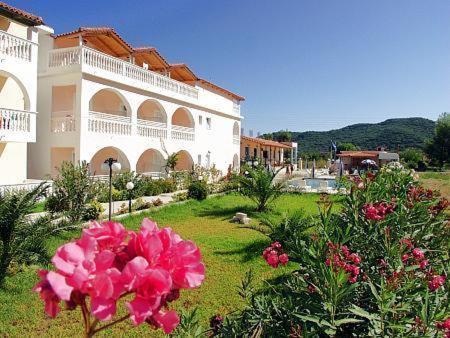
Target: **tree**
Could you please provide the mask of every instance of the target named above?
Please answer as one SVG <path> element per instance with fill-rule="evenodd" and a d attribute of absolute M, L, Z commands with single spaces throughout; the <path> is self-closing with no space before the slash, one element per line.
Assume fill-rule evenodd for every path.
<path fill-rule="evenodd" d="M 279 170 L 274 173 L 265 169 L 263 166 L 259 166 L 253 169 L 251 168 L 247 169 L 248 174 L 245 176 L 237 176 L 236 179 L 240 185 L 240 190 L 241 194 L 249 198 L 257 204 L 257 211 L 262 211 L 266 210 L 268 204 L 272 202 L 281 195 L 284 184 L 280 182 L 274 183 L 274 179 Z"/>
<path fill-rule="evenodd" d="M 44 195 L 47 188 L 46 184 L 42 183 L 32 191 L 28 192 L 16 192 L 0 195 L 0 240 L 1 244 L 0 267 L 0 286 L 4 281 L 9 265 L 13 260 L 19 263 L 42 263 L 48 260 L 45 241 L 48 236 L 47 229 L 49 223 L 47 219 L 41 218 L 36 220 L 32 220 L 26 216 L 31 213 L 37 202 Z"/>
<path fill-rule="evenodd" d="M 360 149 L 355 145 L 352 143 L 346 142 L 348 143 L 339 143 L 337 147 L 339 152 L 342 151 L 355 151 Z"/>
<path fill-rule="evenodd" d="M 402 161 L 407 167 L 411 169 L 415 169 L 419 167 L 419 162 L 423 161 L 423 153 L 421 150 L 413 148 L 408 148 L 406 149 L 400 153 L 400 157 Z"/>
<path fill-rule="evenodd" d="M 427 154 L 431 161 L 435 163 L 441 167 L 443 167 L 445 163 L 449 163 L 450 153 L 450 115 L 447 113 L 443 113 L 438 119 L 436 123 L 435 135 L 432 139 L 427 142 L 425 149 L 425 153 Z"/>

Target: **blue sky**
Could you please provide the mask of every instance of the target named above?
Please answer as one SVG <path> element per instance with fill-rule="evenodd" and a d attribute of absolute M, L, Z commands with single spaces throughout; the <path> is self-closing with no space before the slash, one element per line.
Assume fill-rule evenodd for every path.
<path fill-rule="evenodd" d="M 450 0 L 425 1 L 421 0 L 327 0 L 222 0 L 155 0 L 149 1 L 89 0 L 66 1 L 60 0 L 9 0 L 10 4 L 44 17 L 45 21 L 59 33 L 71 30 L 79 26 L 112 26 L 133 46 L 147 45 L 154 46 L 171 62 L 186 62 L 198 75 L 246 97 L 242 109 L 245 128 L 263 132 L 285 129 L 298 131 L 331 129 L 359 122 L 379 122 L 388 118 L 418 116 L 436 119 L 441 112 L 450 111 L 450 26 L 448 16 L 450 12 Z"/>

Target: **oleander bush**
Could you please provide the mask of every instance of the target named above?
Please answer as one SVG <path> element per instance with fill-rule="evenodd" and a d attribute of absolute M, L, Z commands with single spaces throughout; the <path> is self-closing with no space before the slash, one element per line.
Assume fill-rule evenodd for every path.
<path fill-rule="evenodd" d="M 75 164 L 71 162 L 63 162 L 60 168 L 58 168 L 58 175 L 53 181 L 53 190 L 52 195 L 48 197 L 45 207 L 50 213 L 62 213 L 73 222 L 77 222 L 81 220 L 85 211 L 86 205 L 93 200 L 96 194 L 96 187 L 90 175 L 88 166 L 86 162 Z"/>
<path fill-rule="evenodd" d="M 268 281 L 269 287 L 262 290 L 255 290 L 248 275 L 244 280 L 240 292 L 247 305 L 243 310 L 228 316 L 218 327 L 216 336 L 271 337 L 434 337 L 450 335 L 449 282 L 448 278 L 450 237 L 449 219 L 445 212 L 449 202 L 436 192 L 424 189 L 418 182 L 413 172 L 396 168 L 384 168 L 376 174 L 370 172 L 349 182 L 349 192 L 340 211 L 335 212 L 331 202 L 324 196 L 319 203 L 319 216 L 312 218 L 297 214 L 276 225 L 266 223 L 257 229 L 270 237 L 272 244 L 263 251 L 263 258 L 273 268 L 288 265 L 284 278 Z"/>

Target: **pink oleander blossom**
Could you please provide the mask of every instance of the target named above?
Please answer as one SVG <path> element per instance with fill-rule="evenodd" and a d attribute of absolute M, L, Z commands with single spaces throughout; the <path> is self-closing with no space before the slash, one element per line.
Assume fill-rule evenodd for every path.
<path fill-rule="evenodd" d="M 40 297 L 45 303 L 45 312 L 53 319 L 60 310 L 60 302 L 65 300 L 67 309 L 74 309 L 80 306 L 84 316 L 93 316 L 100 321 L 113 320 L 117 310 L 117 301 L 127 295 L 134 295 L 125 303 L 132 323 L 138 325 L 145 322 L 156 328 L 162 328 L 165 333 L 170 333 L 179 324 L 179 318 L 176 312 L 168 309 L 168 304 L 179 298 L 180 290 L 199 287 L 204 280 L 205 270 L 199 249 L 193 242 L 184 240 L 170 228 L 159 229 L 154 222 L 144 218 L 141 228 L 138 232 L 128 231 L 119 223 L 107 222 L 101 224 L 94 222 L 89 228 L 84 230 L 80 239 L 63 245 L 57 249 L 52 261 L 56 271 L 39 270 L 38 274 L 41 279 L 32 290 L 40 293 Z M 86 327 L 85 332 L 94 332 L 94 327 Z M 90 310 L 85 300 L 90 297 Z"/>
<path fill-rule="evenodd" d="M 287 254 L 283 252 L 282 245 L 278 242 L 273 242 L 272 244 L 263 251 L 263 257 L 269 265 L 273 267 L 273 268 L 277 268 L 280 264 L 284 266 L 289 262 L 289 258 Z"/>

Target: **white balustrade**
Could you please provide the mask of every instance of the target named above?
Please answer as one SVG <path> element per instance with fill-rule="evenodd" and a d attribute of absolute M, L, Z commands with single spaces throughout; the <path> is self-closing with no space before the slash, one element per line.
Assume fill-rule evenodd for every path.
<path fill-rule="evenodd" d="M 102 133 L 120 135 L 131 135 L 131 126 L 132 126 L 130 117 L 127 117 L 97 112 L 89 112 L 88 129 L 89 131 L 98 133 Z"/>
<path fill-rule="evenodd" d="M 182 95 L 197 99 L 198 97 L 198 89 L 184 83 L 172 79 L 168 77 L 133 64 L 129 62 L 106 54 L 85 46 L 57 49 L 49 51 L 49 62 L 48 66 L 50 69 L 69 66 L 74 64 L 85 65 L 108 72 L 113 74 L 122 76 L 128 79 L 132 79 L 140 82 L 146 85 L 150 85 Z"/>
<path fill-rule="evenodd" d="M 28 40 L 15 36 L 3 31 L 0 31 L 0 54 L 4 54 L 8 56 L 28 61 L 31 61 L 32 47 L 34 43 Z"/>
<path fill-rule="evenodd" d="M 167 124 L 153 121 L 138 119 L 137 122 L 137 131 L 139 136 L 151 138 L 162 138 L 166 139 L 167 137 Z"/>
<path fill-rule="evenodd" d="M 55 49 L 50 51 L 49 54 L 48 66 L 51 68 L 64 67 L 72 65 L 80 64 L 81 57 L 81 49 L 78 47 L 71 47 L 73 48 Z"/>
<path fill-rule="evenodd" d="M 0 131 L 3 130 L 5 131 L 30 132 L 30 121 L 31 117 L 30 112 L 23 111 L 10 109 L 0 108 Z"/>
<path fill-rule="evenodd" d="M 240 104 L 233 102 L 233 112 L 237 114 L 240 114 Z"/>
<path fill-rule="evenodd" d="M 50 181 L 33 180 L 29 182 L 16 184 L 10 184 L 0 185 L 0 195 L 4 195 L 4 194 L 17 192 L 26 191 L 30 191 L 38 187 L 41 183 L 45 182 L 45 183 L 47 187 L 47 193 L 50 194 L 52 190 L 53 181 L 49 180 Z"/>
<path fill-rule="evenodd" d="M 187 127 L 175 125 L 172 125 L 172 130 L 171 135 L 172 139 L 177 140 L 190 141 L 194 141 L 195 139 L 195 132 L 194 128 Z"/>
<path fill-rule="evenodd" d="M 75 118 L 72 116 L 67 116 L 63 117 L 52 117 L 51 120 L 51 131 L 55 133 L 73 132 L 77 130 L 76 129 Z"/>

